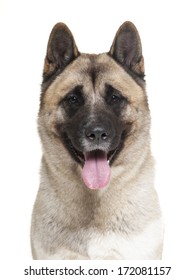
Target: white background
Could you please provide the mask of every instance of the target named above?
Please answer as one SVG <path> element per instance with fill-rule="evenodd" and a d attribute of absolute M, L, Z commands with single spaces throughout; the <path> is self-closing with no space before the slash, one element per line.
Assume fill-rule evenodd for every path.
<path fill-rule="evenodd" d="M 126 20 L 132 21 L 137 27 L 141 36 L 145 60 L 147 87 L 152 118 L 152 148 L 156 161 L 156 186 L 161 202 L 165 223 L 165 240 L 163 260 L 179 266 L 182 261 L 190 270 L 190 261 L 194 258 L 195 242 L 195 196 L 194 192 L 195 186 L 195 91 L 194 86 L 195 68 L 195 9 L 192 1 L 165 1 L 145 0 L 92 1 L 88 0 L 22 1 L 0 0 L 0 134 L 0 254 L 2 258 L 22 264 L 31 262 L 30 239 L 29 235 L 30 227 L 31 213 L 39 182 L 39 170 L 41 154 L 41 149 L 37 133 L 36 122 L 39 104 L 41 77 L 48 36 L 54 24 L 60 21 L 65 22 L 73 33 L 80 52 L 100 53 L 108 51 L 118 27 Z"/>

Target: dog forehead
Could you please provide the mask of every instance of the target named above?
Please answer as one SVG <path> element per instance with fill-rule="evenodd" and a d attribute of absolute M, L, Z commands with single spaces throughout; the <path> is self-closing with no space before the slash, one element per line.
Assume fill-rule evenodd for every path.
<path fill-rule="evenodd" d="M 81 54 L 79 58 L 74 61 L 67 70 L 68 70 L 70 74 L 75 80 L 76 83 L 82 85 L 88 89 L 93 88 L 95 93 L 99 93 L 105 88 L 105 84 L 109 84 L 121 91 L 124 95 L 129 93 L 129 89 L 137 94 L 139 92 L 143 92 L 143 88 L 139 85 L 137 83 L 115 60 L 106 53 L 97 55 L 93 54 L 94 55 L 88 54 Z M 62 74 L 64 74 L 64 78 L 66 79 L 66 71 Z"/>
<path fill-rule="evenodd" d="M 96 84 L 100 84 L 101 82 L 105 82 L 117 84 L 121 83 L 131 85 L 136 83 L 130 75 L 116 62 L 108 54 L 104 53 L 99 55 L 91 54 L 82 54 L 74 61 L 69 65 L 65 69 L 60 75 L 60 82 L 62 86 L 69 83 L 73 84 L 73 82 L 77 84 L 84 84 L 91 83 L 95 87 Z"/>
<path fill-rule="evenodd" d="M 126 71 L 111 58 L 107 53 L 96 55 L 82 54 L 74 61 L 64 69 L 64 70 L 55 80 L 50 86 L 46 92 L 45 97 L 45 103 L 52 106 L 56 106 L 62 98 L 78 85 L 83 86 L 85 94 L 91 97 L 93 96 L 93 100 L 97 99 L 100 95 L 104 94 L 105 85 L 107 84 L 111 85 L 115 88 L 122 92 L 126 97 L 131 99 L 131 102 L 134 98 L 137 99 L 142 99 L 143 95 L 143 90 Z"/>

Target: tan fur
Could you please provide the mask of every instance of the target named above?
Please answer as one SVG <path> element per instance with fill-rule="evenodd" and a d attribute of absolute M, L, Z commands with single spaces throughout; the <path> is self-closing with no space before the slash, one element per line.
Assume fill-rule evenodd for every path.
<path fill-rule="evenodd" d="M 162 237 L 161 216 L 157 195 L 153 186 L 154 164 L 150 149 L 150 115 L 147 103 L 145 88 L 140 86 L 126 71 L 107 54 L 95 55 L 81 54 L 78 58 L 68 65 L 49 87 L 44 94 L 38 120 L 40 135 L 43 147 L 43 154 L 40 186 L 33 212 L 31 234 L 33 255 L 34 259 L 118 259 L 131 258 L 161 259 Z M 64 116 L 58 104 L 63 97 L 76 85 L 83 85 L 86 98 L 92 110 L 96 107 L 103 106 L 101 96 L 103 95 L 105 82 L 112 85 L 121 92 L 128 99 L 129 103 L 122 115 L 123 120 L 132 123 L 132 130 L 125 142 L 124 147 L 113 164 L 110 182 L 104 190 L 90 190 L 84 184 L 81 178 L 81 167 L 71 157 L 59 139 L 55 124 L 64 121 Z M 145 249 L 142 245 L 143 253 L 131 252 L 131 247 L 128 253 L 121 252 L 123 245 L 119 245 L 115 248 L 117 240 L 123 240 L 121 244 L 135 239 L 135 245 L 138 237 L 145 242 L 146 248 L 149 241 L 144 239 L 145 232 L 151 233 L 154 226 L 154 232 L 151 236 L 151 240 L 158 237 L 150 252 L 145 254 Z M 90 78 L 89 72 L 93 62 L 99 70 L 94 85 Z M 94 241 L 98 247 L 98 240 L 100 240 L 100 251 L 97 256 L 93 249 Z M 114 239 L 108 246 L 107 235 L 109 240 Z"/>

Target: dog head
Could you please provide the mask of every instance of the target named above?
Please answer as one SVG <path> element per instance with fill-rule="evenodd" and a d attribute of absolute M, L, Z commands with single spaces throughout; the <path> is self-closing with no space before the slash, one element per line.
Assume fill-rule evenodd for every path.
<path fill-rule="evenodd" d="M 43 75 L 41 102 L 39 117 L 39 128 L 41 137 L 43 144 L 49 141 L 49 145 L 50 149 L 56 148 L 60 149 L 60 157 L 66 153 L 76 162 L 82 167 L 82 177 L 86 185 L 91 189 L 102 188 L 108 184 L 111 174 L 111 167 L 120 163 L 128 154 L 128 146 L 130 147 L 135 140 L 138 134 L 148 130 L 149 121 L 147 99 L 145 92 L 144 69 L 144 62 L 142 54 L 141 43 L 139 35 L 134 25 L 130 22 L 125 22 L 119 29 L 114 39 L 113 43 L 109 52 L 97 55 L 81 54 L 78 50 L 71 32 L 65 24 L 59 23 L 54 26 L 49 39 L 45 61 Z M 124 152 L 124 147 L 126 147 L 126 155 Z"/>

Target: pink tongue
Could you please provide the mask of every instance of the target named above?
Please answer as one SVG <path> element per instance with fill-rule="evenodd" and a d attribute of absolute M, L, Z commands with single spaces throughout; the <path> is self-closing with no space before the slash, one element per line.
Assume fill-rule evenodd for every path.
<path fill-rule="evenodd" d="M 105 187 L 108 183 L 110 178 L 111 170 L 108 162 L 107 161 L 107 156 L 105 152 L 101 151 L 92 151 L 94 152 L 89 152 L 85 154 L 85 163 L 82 172 L 82 177 L 87 187 L 91 189 L 100 189 Z"/>

